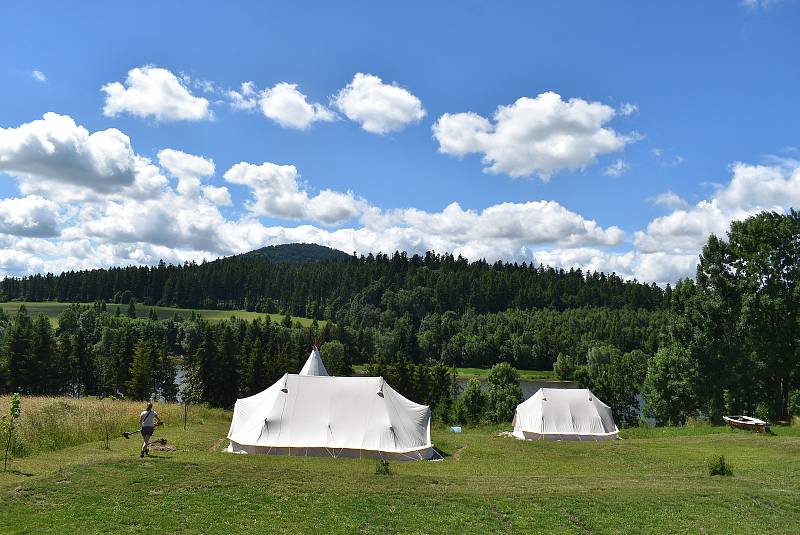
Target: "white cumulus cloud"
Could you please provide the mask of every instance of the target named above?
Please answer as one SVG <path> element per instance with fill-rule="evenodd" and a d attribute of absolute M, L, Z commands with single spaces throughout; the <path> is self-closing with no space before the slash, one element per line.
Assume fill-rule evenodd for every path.
<path fill-rule="evenodd" d="M 203 196 L 214 204 L 221 206 L 232 206 L 233 204 L 230 193 L 227 187 L 209 186 L 203 186 Z"/>
<path fill-rule="evenodd" d="M 0 275 L 132 264 L 153 264 L 160 259 L 178 263 L 240 253 L 266 245 L 293 242 L 313 242 L 356 253 L 446 251 L 472 259 L 537 262 L 558 267 L 615 272 L 624 278 L 666 283 L 694 274 L 697 258 L 710 233 L 724 236 L 731 222 L 765 210 L 783 211 L 800 205 L 800 166 L 792 159 L 769 160 L 769 165 L 732 164 L 730 181 L 715 188 L 706 200 L 691 204 L 671 191 L 647 200 L 670 210 L 630 235 L 616 225 L 602 225 L 550 199 L 500 203 L 474 208 L 451 202 L 438 211 L 411 207 L 381 208 L 349 191 L 312 190 L 293 165 L 236 163 L 224 175 L 225 182 L 248 188 L 252 196 L 245 204 L 236 203 L 228 188 L 210 182 L 216 170 L 212 158 L 167 148 L 157 153 L 157 165 L 134 151 L 129 138 L 116 128 L 92 133 L 67 116 L 50 113 L 39 119 L 12 128 L 0 128 L 0 171 L 14 177 L 22 195 L 0 200 Z M 264 224 L 262 216 L 307 224 Z M 492 123 L 475 115 L 476 124 Z"/>
<path fill-rule="evenodd" d="M 386 84 L 377 76 L 371 74 L 357 73 L 349 84 L 338 92 L 332 99 L 333 104 L 352 121 L 359 123 L 364 130 L 371 133 L 382 135 L 401 130 L 410 124 L 420 121 L 426 114 L 420 99 L 406 89 L 394 84 Z"/>
<path fill-rule="evenodd" d="M 504 173 L 516 178 L 536 175 L 547 181 L 554 173 L 566 169 L 580 169 L 594 163 L 598 156 L 620 150 L 627 144 L 636 140 L 636 136 L 621 134 L 606 126 L 616 113 L 609 105 L 576 98 L 565 101 L 557 93 L 545 92 L 534 98 L 522 97 L 512 104 L 498 107 L 492 121 L 473 112 L 466 112 L 442 115 L 433 126 L 434 137 L 438 140 L 440 152 L 455 156 L 477 153 L 483 154 L 484 171 L 493 174 Z"/>
<path fill-rule="evenodd" d="M 246 82 L 242 83 L 239 91 L 233 90 L 229 90 L 227 93 L 231 107 L 235 109 L 249 111 L 255 109 L 258 103 L 258 96 L 255 85 L 251 80 Z"/>
<path fill-rule="evenodd" d="M 685 208 L 689 206 L 687 201 L 672 191 L 668 191 L 646 200 L 656 205 L 671 209 L 678 208 Z"/>
<path fill-rule="evenodd" d="M 172 149 L 163 149 L 158 154 L 159 162 L 163 168 L 167 170 L 170 174 L 178 179 L 178 184 L 177 189 L 181 194 L 189 196 L 197 196 L 200 192 L 201 182 L 202 178 L 213 175 L 215 170 L 215 166 L 213 160 Z"/>
<path fill-rule="evenodd" d="M 31 76 L 36 80 L 40 82 L 44 82 L 48 81 L 46 76 L 42 71 L 38 70 L 34 70 L 31 72 Z"/>
<path fill-rule="evenodd" d="M 335 114 L 321 104 L 308 102 L 307 96 L 299 91 L 296 84 L 282 82 L 269 89 L 264 91 L 260 94 L 259 103 L 262 113 L 268 118 L 272 119 L 283 127 L 303 130 L 309 127 L 315 121 L 332 121 L 336 118 Z"/>
<path fill-rule="evenodd" d="M 22 236 L 41 237 L 51 237 L 59 234 L 59 209 L 56 203 L 38 196 L 28 196 L 21 198 L 8 198 L 0 200 L 0 233 Z"/>
<path fill-rule="evenodd" d="M 0 128 L 0 170 L 17 178 L 22 192 L 28 194 L 37 194 L 58 200 L 85 199 L 94 195 L 150 195 L 165 185 L 166 180 L 148 160 L 135 153 L 127 136 L 117 129 L 110 129 L 89 133 L 87 129 L 76 124 L 71 117 L 48 112 L 41 119 L 25 123 L 15 128 Z"/>
<path fill-rule="evenodd" d="M 701 201 L 694 205 L 681 207 L 666 215 L 655 219 L 648 224 L 646 229 L 635 234 L 634 243 L 643 252 L 665 252 L 679 254 L 698 254 L 711 232 L 723 237 L 732 221 L 743 219 L 764 210 L 784 211 L 791 207 L 800 206 L 800 168 L 790 170 L 775 166 L 762 166 L 737 163 L 732 166 L 732 177 L 729 183 L 715 191 L 711 199 Z"/>
<path fill-rule="evenodd" d="M 213 118 L 207 99 L 193 95 L 185 84 L 169 70 L 153 66 L 135 67 L 130 70 L 124 83 L 114 82 L 104 85 L 101 89 L 106 95 L 103 110 L 104 115 L 111 117 L 126 113 L 143 118 L 152 117 L 159 121 L 170 121 L 185 120 L 194 121 Z"/>
<path fill-rule="evenodd" d="M 358 216 L 367 205 L 364 201 L 355 197 L 352 193 L 342 193 L 329 190 L 324 190 L 315 196 L 311 196 L 308 192 L 301 188 L 299 182 L 300 175 L 294 165 L 279 165 L 267 161 L 259 165 L 244 162 L 240 162 L 229 169 L 224 175 L 225 180 L 231 183 L 248 186 L 252 190 L 253 198 L 246 206 L 254 214 L 298 220 L 307 219 L 316 221 L 329 225 L 339 224 Z"/>

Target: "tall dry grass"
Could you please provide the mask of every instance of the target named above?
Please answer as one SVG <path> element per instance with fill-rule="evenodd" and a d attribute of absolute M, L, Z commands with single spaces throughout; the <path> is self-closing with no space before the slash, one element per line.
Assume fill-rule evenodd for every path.
<path fill-rule="evenodd" d="M 104 447 L 106 434 L 112 439 L 119 437 L 123 431 L 138 431 L 138 420 L 140 412 L 145 409 L 145 403 L 126 400 L 36 396 L 22 396 L 21 416 L 16 424 L 12 452 L 13 457 L 21 457 L 47 451 L 52 451 L 97 440 L 99 447 Z M 156 403 L 154 408 L 167 426 L 183 426 L 184 410 L 183 405 L 172 403 Z M 224 411 L 203 406 L 189 406 L 188 425 L 202 424 L 206 420 L 231 418 Z M 9 396 L 0 394 L 0 412 L 6 413 L 9 401 Z"/>

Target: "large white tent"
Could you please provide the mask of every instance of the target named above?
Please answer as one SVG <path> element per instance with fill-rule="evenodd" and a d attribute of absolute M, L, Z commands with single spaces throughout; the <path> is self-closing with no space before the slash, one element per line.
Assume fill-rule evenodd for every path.
<path fill-rule="evenodd" d="M 517 406 L 513 422 L 514 428 L 513 435 L 520 439 L 531 440 L 608 440 L 618 438 L 618 429 L 613 419 L 611 408 L 601 401 L 588 389 L 559 389 L 541 388 L 530 398 Z"/>
<path fill-rule="evenodd" d="M 267 454 L 364 457 L 395 459 L 430 459 L 437 455 L 430 441 L 430 409 L 405 398 L 387 384 L 382 377 L 330 377 L 326 375 L 312 375 L 286 374 L 272 386 L 253 396 L 237 400 L 228 436 L 230 443 L 228 451 L 238 453 L 263 453 Z M 308 359 L 320 358 L 317 350 Z M 303 369 L 315 367 L 307 362 Z"/>

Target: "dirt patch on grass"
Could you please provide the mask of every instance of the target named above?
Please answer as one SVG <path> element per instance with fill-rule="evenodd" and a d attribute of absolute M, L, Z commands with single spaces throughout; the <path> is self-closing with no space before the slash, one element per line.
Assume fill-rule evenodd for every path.
<path fill-rule="evenodd" d="M 166 439 L 161 438 L 157 440 L 150 443 L 148 447 L 149 451 L 173 452 L 177 450 L 176 445 L 168 444 Z"/>

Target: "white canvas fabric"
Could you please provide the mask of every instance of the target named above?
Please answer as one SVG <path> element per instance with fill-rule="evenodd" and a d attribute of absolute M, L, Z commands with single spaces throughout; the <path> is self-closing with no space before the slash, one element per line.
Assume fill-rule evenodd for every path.
<path fill-rule="evenodd" d="M 430 440 L 430 408 L 407 399 L 393 389 L 380 377 L 338 377 L 288 374 L 260 394 L 237 400 L 228 437 L 230 441 L 228 451 L 238 453 L 258 453 L 296 455 L 320 455 L 401 459 L 430 459 L 436 455 Z"/>
<path fill-rule="evenodd" d="M 324 365 L 318 348 L 314 347 L 306 362 L 300 371 L 300 375 L 309 376 L 327 376 L 329 375 Z"/>
<path fill-rule="evenodd" d="M 611 408 L 595 397 L 589 389 L 559 389 L 541 388 L 530 398 L 517 406 L 513 422 L 514 428 L 513 435 L 520 439 L 527 440 L 605 440 L 618 438 L 618 429 L 613 419 Z"/>

